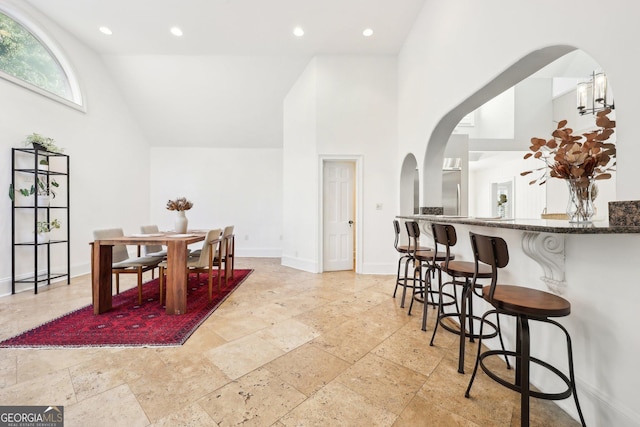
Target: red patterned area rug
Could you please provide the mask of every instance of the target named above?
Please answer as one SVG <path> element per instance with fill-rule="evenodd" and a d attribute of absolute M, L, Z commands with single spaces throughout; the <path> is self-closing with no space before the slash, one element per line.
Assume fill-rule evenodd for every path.
<path fill-rule="evenodd" d="M 182 345 L 190 336 L 216 309 L 249 275 L 254 270 L 235 270 L 233 279 L 225 285 L 223 279 L 221 291 L 217 291 L 216 281 L 214 277 L 214 292 L 212 302 L 208 301 L 208 276 L 202 273 L 199 278 L 194 274 L 190 275 L 187 296 L 187 313 L 182 315 L 167 315 L 164 307 L 159 304 L 159 286 L 158 279 L 143 284 L 143 304 L 138 306 L 137 287 L 113 296 L 112 308 L 109 312 L 94 316 L 92 304 L 81 308 L 14 337 L 0 342 L 0 347 L 26 348 L 41 347 L 61 347 L 124 346 L 173 346 Z"/>

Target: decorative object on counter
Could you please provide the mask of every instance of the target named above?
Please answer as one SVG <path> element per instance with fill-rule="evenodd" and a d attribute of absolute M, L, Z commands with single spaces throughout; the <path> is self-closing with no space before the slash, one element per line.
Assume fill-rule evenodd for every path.
<path fill-rule="evenodd" d="M 420 214 L 425 215 L 443 215 L 444 210 L 443 207 L 420 207 Z"/>
<path fill-rule="evenodd" d="M 497 202 L 498 210 L 498 215 L 502 218 L 506 217 L 505 216 L 505 206 L 508 201 L 507 195 L 505 194 L 500 194 Z"/>
<path fill-rule="evenodd" d="M 46 137 L 37 133 L 32 134 L 27 136 L 24 141 L 24 145 L 27 146 L 31 145 L 39 150 L 51 152 L 56 153 L 61 153 L 65 150 L 57 146 L 54 139 L 49 137 Z"/>
<path fill-rule="evenodd" d="M 51 222 L 45 221 L 38 221 L 37 224 L 37 229 L 36 227 L 37 232 L 36 239 L 37 243 L 44 243 L 49 242 L 50 238 L 49 233 L 54 229 L 59 229 L 61 226 L 59 220 L 55 219 Z"/>
<path fill-rule="evenodd" d="M 171 211 L 177 211 L 177 215 L 178 214 L 174 223 L 174 231 L 177 233 L 186 233 L 188 224 L 188 220 L 186 216 L 184 211 L 191 209 L 193 205 L 193 203 L 184 197 L 180 197 L 175 200 L 168 200 L 166 208 Z"/>
<path fill-rule="evenodd" d="M 531 153 L 527 153 L 524 158 L 534 157 L 545 162 L 545 166 L 534 170 L 522 172 L 522 176 L 535 172 L 542 172 L 539 176 L 528 184 L 538 183 L 542 186 L 549 177 L 553 178 L 566 179 L 570 195 L 567 211 L 571 222 L 590 222 L 594 213 L 593 202 L 595 198 L 593 187 L 594 181 L 611 178 L 611 172 L 615 170 L 616 145 L 607 141 L 614 132 L 616 122 L 607 118 L 612 109 L 606 109 L 597 113 L 596 118 L 597 129 L 579 136 L 573 135 L 573 129 L 567 127 L 567 121 L 563 120 L 558 123 L 557 129 L 552 132 L 553 139 L 546 140 L 535 137 L 531 139 Z"/>

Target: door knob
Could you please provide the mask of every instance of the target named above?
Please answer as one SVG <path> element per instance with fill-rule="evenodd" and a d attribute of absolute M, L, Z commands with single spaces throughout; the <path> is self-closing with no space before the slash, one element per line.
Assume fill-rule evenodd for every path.
<path fill-rule="evenodd" d="M 351 228 L 351 225 L 355 222 L 353 220 L 349 220 L 348 223 Z"/>

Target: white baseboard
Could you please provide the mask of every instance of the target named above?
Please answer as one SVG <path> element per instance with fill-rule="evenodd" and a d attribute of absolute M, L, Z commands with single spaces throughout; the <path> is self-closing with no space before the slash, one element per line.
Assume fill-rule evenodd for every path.
<path fill-rule="evenodd" d="M 241 249 L 236 247 L 235 252 L 235 257 L 262 258 L 280 258 L 282 252 L 280 248 L 243 248 Z"/>
<path fill-rule="evenodd" d="M 315 261 L 309 260 L 304 260 L 297 258 L 283 256 L 281 259 L 281 264 L 284 266 L 296 269 L 313 273 L 320 273 L 318 265 Z"/>
<path fill-rule="evenodd" d="M 395 276 L 397 272 L 397 265 L 392 263 L 364 263 L 362 267 L 362 271 L 360 273 L 364 274 L 379 275 L 391 275 Z"/>

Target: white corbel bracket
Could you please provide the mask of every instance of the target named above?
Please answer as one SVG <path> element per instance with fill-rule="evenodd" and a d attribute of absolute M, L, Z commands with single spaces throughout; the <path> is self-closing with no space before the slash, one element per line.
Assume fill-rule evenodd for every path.
<path fill-rule="evenodd" d="M 563 294 L 567 286 L 565 278 L 565 248 L 564 235 L 560 234 L 543 233 L 535 232 L 524 232 L 522 239 L 522 247 L 525 254 L 534 260 L 542 267 L 544 274 L 541 279 L 552 292 L 558 294 Z"/>

